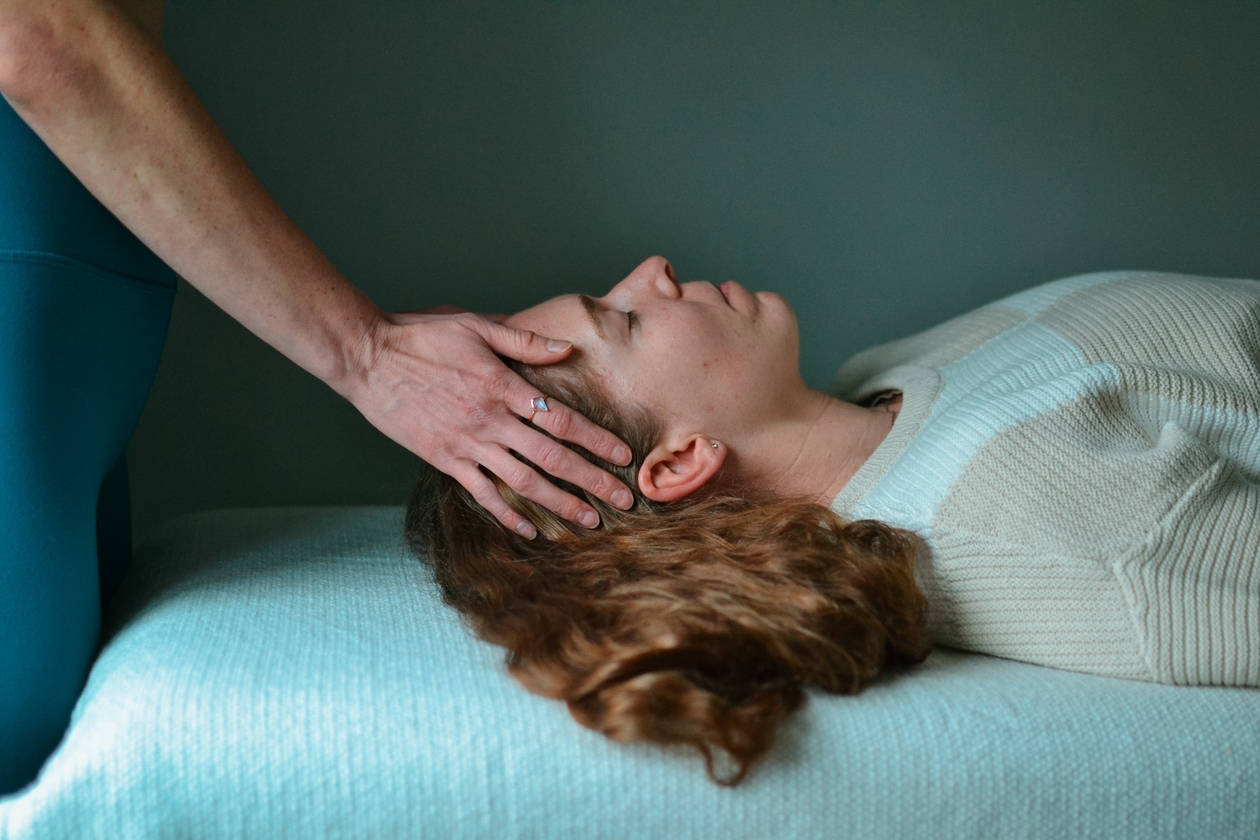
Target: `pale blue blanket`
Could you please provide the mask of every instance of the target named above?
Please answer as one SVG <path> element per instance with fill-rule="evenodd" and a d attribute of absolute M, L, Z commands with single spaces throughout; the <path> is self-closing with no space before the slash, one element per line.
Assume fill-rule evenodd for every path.
<path fill-rule="evenodd" d="M 315 837 L 548 838 L 1021 838 L 1255 838 L 1260 835 L 1260 690 L 1179 688 L 1068 673 L 978 656 L 937 650 L 922 667 L 847 699 L 814 695 L 785 728 L 770 758 L 739 789 L 716 788 L 692 753 L 616 745 L 574 724 L 561 704 L 528 695 L 504 674 L 498 650 L 475 641 L 439 599 L 424 568 L 407 554 L 401 539 L 401 509 L 228 510 L 171 522 L 148 543 L 111 614 L 112 637 L 97 663 L 66 739 L 32 787 L 0 803 L 0 835 L 11 838 Z"/>

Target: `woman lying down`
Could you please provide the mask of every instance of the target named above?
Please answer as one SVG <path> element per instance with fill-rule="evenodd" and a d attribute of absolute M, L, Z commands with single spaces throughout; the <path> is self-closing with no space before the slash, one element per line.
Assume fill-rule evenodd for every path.
<path fill-rule="evenodd" d="M 572 340 L 577 350 L 566 363 L 520 371 L 546 396 L 574 407 L 630 443 L 635 459 L 627 468 L 600 462 L 637 490 L 634 508 L 624 513 L 586 495 L 604 519 L 595 531 L 579 529 L 499 486 L 507 502 L 539 527 L 532 541 L 505 530 L 449 478 L 418 489 L 408 514 L 408 537 L 432 564 L 446 598 L 486 640 L 506 648 L 510 672 L 531 692 L 564 700 L 578 721 L 619 741 L 681 742 L 699 747 L 713 776 L 715 748 L 739 767 L 720 781 L 736 783 L 769 748 L 777 724 L 802 702 L 803 688 L 855 694 L 887 668 L 924 660 L 932 643 L 1091 674 L 1185 685 L 1260 686 L 1260 282 L 1135 273 L 1095 274 L 1058 281 L 1007 298 L 918 335 L 863 352 L 841 368 L 839 399 L 807 388 L 799 372 L 795 315 L 781 297 L 732 284 L 678 283 L 668 262 L 653 257 L 599 299 L 570 294 L 513 315 L 509 324 Z"/>

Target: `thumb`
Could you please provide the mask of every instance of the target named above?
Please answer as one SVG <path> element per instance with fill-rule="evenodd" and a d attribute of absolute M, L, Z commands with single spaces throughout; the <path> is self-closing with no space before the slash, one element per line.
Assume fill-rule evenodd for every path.
<path fill-rule="evenodd" d="M 572 343 L 566 340 L 554 339 L 539 335 L 531 331 L 512 328 L 488 321 L 483 321 L 484 327 L 482 334 L 490 348 L 500 355 L 533 365 L 549 364 L 562 360 L 568 356 L 572 349 Z"/>

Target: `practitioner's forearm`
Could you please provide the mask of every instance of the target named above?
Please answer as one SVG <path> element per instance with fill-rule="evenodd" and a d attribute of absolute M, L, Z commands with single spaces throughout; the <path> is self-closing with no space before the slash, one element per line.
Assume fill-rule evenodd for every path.
<path fill-rule="evenodd" d="M 501 355 L 532 364 L 548 364 L 565 359 L 573 345 L 468 315 L 386 316 L 344 278 L 279 208 L 246 167 L 155 39 L 106 0 L 0 0 L 0 91 L 87 188 L 162 259 L 247 328 L 341 393 L 379 430 L 458 481 L 505 526 L 530 536 L 535 528 L 506 503 L 485 472 L 501 476 L 519 494 L 587 527 L 599 518 L 589 503 L 555 487 L 510 453 L 518 453 L 611 504 L 630 505 L 633 497 L 618 479 L 545 435 L 543 430 L 612 462 L 625 463 L 630 451 L 617 438 L 561 404 L 538 410 L 539 390 L 503 365 Z"/>
<path fill-rule="evenodd" d="M 116 7 L 103 0 L 0 0 L 0 90 L 49 147 L 112 212 L 177 272 L 237 320 L 307 370 L 344 393 L 359 374 L 380 310 L 344 279 L 271 198 L 231 146 L 158 43 Z"/>

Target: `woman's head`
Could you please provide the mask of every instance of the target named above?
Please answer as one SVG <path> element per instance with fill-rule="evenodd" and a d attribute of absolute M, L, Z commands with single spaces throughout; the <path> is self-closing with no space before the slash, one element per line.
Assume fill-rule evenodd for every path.
<path fill-rule="evenodd" d="M 731 451 L 747 451 L 753 439 L 765 437 L 784 417 L 791 416 L 810 393 L 799 373 L 799 341 L 795 317 L 784 300 L 771 292 L 752 293 L 732 281 L 718 286 L 706 282 L 678 283 L 669 262 L 659 256 L 646 260 L 601 298 L 570 294 L 552 299 L 512 316 L 507 324 L 573 342 L 576 351 L 560 369 L 577 368 L 587 383 L 597 383 L 602 394 L 614 400 L 622 413 L 631 410 L 650 416 L 659 437 L 644 457 L 640 474 L 621 477 L 653 501 L 675 501 L 710 483 L 722 468 L 729 477 L 733 471 L 725 462 Z"/>
<path fill-rule="evenodd" d="M 721 780 L 735 783 L 769 749 L 778 722 L 801 702 L 803 687 L 855 694 L 889 664 L 920 661 L 930 648 L 923 627 L 925 603 L 913 580 L 914 537 L 875 522 L 847 523 L 819 504 L 769 498 L 730 481 L 714 481 L 725 445 L 711 433 L 693 431 L 691 448 L 679 445 L 679 430 L 703 414 L 707 398 L 696 399 L 694 408 L 669 414 L 655 400 L 648 368 L 669 364 L 681 344 L 647 347 L 654 337 L 610 339 L 615 323 L 626 329 L 626 316 L 610 305 L 644 307 L 644 316 L 685 325 L 687 353 L 707 345 L 790 351 L 795 365 L 795 322 L 741 324 L 720 310 L 666 309 L 704 293 L 677 287 L 665 262 L 649 260 L 602 300 L 565 304 L 595 332 L 592 317 L 602 318 L 607 347 L 595 346 L 570 363 L 517 370 L 543 392 L 554 396 L 619 436 L 634 452 L 630 466 L 619 468 L 579 451 L 635 488 L 635 505 L 622 512 L 568 484 L 600 512 L 602 523 L 595 532 L 579 528 L 497 484 L 506 501 L 538 526 L 539 538 L 527 541 L 499 526 L 456 482 L 437 474 L 419 485 L 408 512 L 408 538 L 432 567 L 448 602 L 466 616 L 482 638 L 506 648 L 509 671 L 531 691 L 566 701 L 576 720 L 617 740 L 692 744 L 703 753 L 712 776 L 715 750 L 732 758 L 738 768 Z M 700 375 L 694 394 L 761 376 L 755 361 Z M 661 304 L 626 284 L 658 284 L 662 276 L 679 291 L 660 288 Z M 582 349 L 583 334 L 539 330 L 573 340 Z"/>

